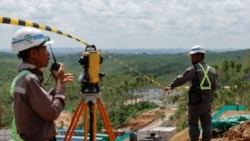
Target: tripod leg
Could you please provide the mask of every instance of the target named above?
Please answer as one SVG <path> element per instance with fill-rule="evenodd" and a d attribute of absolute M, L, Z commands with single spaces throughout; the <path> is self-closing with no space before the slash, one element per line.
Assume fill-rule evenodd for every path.
<path fill-rule="evenodd" d="M 96 104 L 91 102 L 88 103 L 89 108 L 90 118 L 90 128 L 89 133 L 90 131 L 90 135 L 89 137 L 90 141 L 96 141 Z"/>
<path fill-rule="evenodd" d="M 70 124 L 69 128 L 65 136 L 64 141 L 70 141 L 74 132 L 74 130 L 76 127 L 78 121 L 80 117 L 80 115 L 81 115 L 84 108 L 86 109 L 86 105 L 84 103 L 80 103 L 83 101 L 81 101 L 78 106 L 72 118 L 72 120 Z"/>
<path fill-rule="evenodd" d="M 96 120 L 97 122 L 96 113 L 96 108 L 97 106 L 95 102 L 93 109 L 93 126 L 92 124 L 93 128 L 92 127 L 93 131 L 91 132 L 95 133 L 93 135 L 93 141 L 96 141 Z M 94 135 L 95 135 L 95 136 L 94 137 Z"/>
<path fill-rule="evenodd" d="M 88 138 L 88 108 L 85 108 L 84 111 L 85 112 L 84 117 L 84 141 L 88 141 L 87 136 Z"/>
<path fill-rule="evenodd" d="M 104 123 L 106 129 L 109 136 L 110 141 L 115 141 L 116 139 L 113 131 L 108 117 L 105 109 L 103 106 L 103 104 L 99 101 L 101 100 L 97 101 L 97 104 L 101 114 L 102 119 Z"/>

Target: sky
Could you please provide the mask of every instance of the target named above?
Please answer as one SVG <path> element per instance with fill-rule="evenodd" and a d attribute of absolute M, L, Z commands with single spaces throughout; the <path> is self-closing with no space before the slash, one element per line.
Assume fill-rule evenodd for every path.
<path fill-rule="evenodd" d="M 238 49 L 245 49 L 250 48 L 250 0 L 1 0 L 0 5 L 0 16 L 22 19 L 50 26 L 76 37 L 90 44 L 94 44 L 100 49 L 170 49 L 174 48 L 189 49 L 194 45 L 198 44 L 203 46 L 207 49 L 223 49 L 227 48 Z M 11 37 L 20 26 L 0 23 L 0 49 L 5 48 L 11 48 Z M 86 47 L 81 43 L 61 35 L 45 31 L 43 32 L 49 36 L 56 42 L 52 45 L 55 47 Z"/>

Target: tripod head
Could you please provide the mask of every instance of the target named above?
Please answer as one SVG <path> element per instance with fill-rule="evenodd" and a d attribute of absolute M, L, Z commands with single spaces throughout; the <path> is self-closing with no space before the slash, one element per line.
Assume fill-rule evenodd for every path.
<path fill-rule="evenodd" d="M 83 67 L 83 71 L 80 74 L 78 78 L 78 83 L 82 84 L 81 85 L 81 92 L 84 93 L 99 93 L 100 89 L 99 88 L 99 83 L 104 74 L 99 72 L 100 66 L 102 63 L 103 59 L 101 55 L 96 49 L 95 45 L 87 45 L 79 60 L 78 61 L 82 66 Z"/>

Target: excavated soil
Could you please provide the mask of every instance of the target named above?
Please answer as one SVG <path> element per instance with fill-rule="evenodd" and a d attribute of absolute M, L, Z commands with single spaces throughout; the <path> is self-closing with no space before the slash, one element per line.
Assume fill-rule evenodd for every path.
<path fill-rule="evenodd" d="M 127 122 L 122 124 L 118 127 L 120 129 L 129 127 L 131 132 L 136 131 L 142 128 L 143 128 L 151 123 L 157 119 L 159 119 L 163 118 L 167 116 L 166 113 L 173 113 L 173 111 L 169 109 L 162 110 L 158 109 L 157 110 L 153 110 L 149 112 L 144 113 L 135 117 L 134 117 Z"/>
<path fill-rule="evenodd" d="M 250 141 L 250 121 L 249 121 L 236 126 L 232 127 L 226 132 L 222 133 L 220 137 L 214 138 L 210 141 Z M 184 129 L 169 140 L 170 141 L 189 141 L 188 133 L 188 129 Z M 220 116 L 220 118 L 224 118 L 229 116 L 240 115 L 250 114 L 250 111 L 228 111 L 226 112 Z"/>
<path fill-rule="evenodd" d="M 173 111 L 168 109 L 167 110 L 163 110 L 157 109 L 159 110 L 153 110 L 149 112 L 145 113 L 144 113 L 133 118 L 128 122 L 124 123 L 123 123 L 117 128 L 123 128 L 130 127 L 130 131 L 135 131 L 144 127 L 149 124 L 155 120 L 162 117 L 160 116 L 164 116 L 165 113 L 173 113 Z M 73 114 L 68 112 L 63 112 L 58 118 L 55 122 L 57 128 L 68 128 L 70 124 Z"/>
<path fill-rule="evenodd" d="M 74 113 L 66 112 L 62 112 L 55 122 L 56 126 L 56 128 L 68 128 L 70 124 L 73 114 Z"/>
<path fill-rule="evenodd" d="M 238 141 L 250 141 L 250 121 L 248 121 L 246 122 L 241 124 L 237 126 L 232 127 L 228 130 L 227 134 L 228 138 L 228 140 L 233 141 L 233 140 Z"/>
<path fill-rule="evenodd" d="M 160 110 L 155 110 L 145 113 L 133 118 L 128 122 L 120 125 L 119 128 L 123 128 L 130 127 L 130 131 L 135 131 L 141 128 L 143 128 L 150 123 L 157 119 L 161 118 L 162 115 L 168 113 L 173 113 L 173 111 L 168 109 L 169 110 L 162 110 L 158 109 Z M 225 135 L 218 138 L 214 138 L 210 141 L 250 141 L 250 121 L 230 128 L 227 133 L 222 133 Z M 68 128 L 69 125 L 73 114 L 67 112 L 63 112 L 56 121 L 55 123 L 56 123 L 57 128 Z M 189 141 L 188 135 L 188 131 L 189 130 L 185 129 L 184 130 L 178 133 L 173 137 L 168 141 Z M 235 115 L 239 115 L 250 114 L 250 112 L 248 111 L 228 111 L 223 114 L 220 118 L 222 118 Z"/>

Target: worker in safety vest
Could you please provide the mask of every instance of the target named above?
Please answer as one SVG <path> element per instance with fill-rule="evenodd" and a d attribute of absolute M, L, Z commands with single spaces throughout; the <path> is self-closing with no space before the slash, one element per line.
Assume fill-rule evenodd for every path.
<path fill-rule="evenodd" d="M 211 116 L 212 108 L 213 94 L 217 87 L 217 83 L 215 69 L 208 65 L 204 62 L 205 52 L 205 48 L 200 45 L 194 45 L 189 53 L 192 61 L 192 66 L 186 69 L 183 73 L 179 75 L 167 86 L 165 88 L 166 91 L 171 90 L 178 86 L 182 85 L 189 81 L 190 83 L 188 106 L 188 118 L 189 136 L 191 141 L 199 141 L 200 131 L 198 123 L 199 119 L 203 130 L 202 135 L 202 141 L 210 141 L 212 136 L 211 125 Z"/>
<path fill-rule="evenodd" d="M 51 70 L 52 75 L 55 81 L 55 86 L 49 91 L 46 90 L 43 84 L 43 71 L 40 69 L 47 67 L 49 62 L 50 54 L 47 50 L 47 45 L 54 43 L 39 30 L 35 28 L 27 27 L 22 27 L 13 35 L 12 42 L 12 49 L 23 62 L 18 66 L 18 75 L 14 79 L 12 83 L 10 93 L 13 100 L 13 104 L 14 116 L 12 124 L 12 130 L 11 134 L 12 140 L 17 141 L 23 140 L 28 141 L 51 141 L 55 140 L 56 131 L 54 121 L 57 118 L 64 108 L 65 104 L 65 83 L 73 81 L 73 75 L 70 73 L 64 73 L 64 65 L 61 63 L 58 64 L 58 70 L 52 69 Z"/>

